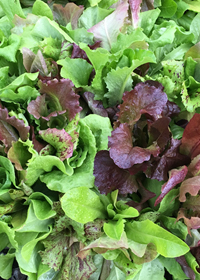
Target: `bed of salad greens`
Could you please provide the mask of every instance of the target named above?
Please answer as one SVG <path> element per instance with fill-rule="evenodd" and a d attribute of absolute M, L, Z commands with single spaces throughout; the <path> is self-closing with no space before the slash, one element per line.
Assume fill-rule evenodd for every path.
<path fill-rule="evenodd" d="M 200 279 L 200 75 L 200 0 L 92 0 L 60 1 L 0 0 L 0 275 L 0 279 L 59 280 L 171 280 Z"/>

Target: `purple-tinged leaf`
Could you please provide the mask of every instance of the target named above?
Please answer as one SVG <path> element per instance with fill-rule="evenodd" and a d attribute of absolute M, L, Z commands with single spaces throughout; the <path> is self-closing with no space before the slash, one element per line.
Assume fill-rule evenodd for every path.
<path fill-rule="evenodd" d="M 137 146 L 134 147 L 132 141 L 132 132 L 130 128 L 127 123 L 123 123 L 117 128 L 112 132 L 112 136 L 110 137 L 109 138 L 109 142 L 108 147 L 109 145 L 110 151 L 109 149 L 110 156 L 113 160 L 115 164 L 121 168 L 125 169 L 130 168 L 134 165 L 136 164 L 140 164 L 150 159 L 152 154 L 155 157 L 159 155 L 160 151 L 160 149 L 157 144 L 158 143 L 154 143 L 150 146 L 146 148 L 144 148 Z"/>
<path fill-rule="evenodd" d="M 73 90 L 74 85 L 73 84 L 69 79 L 62 79 L 59 81 L 55 79 L 51 81 L 47 81 L 47 83 L 39 82 L 40 91 L 43 95 L 44 93 L 48 96 L 49 102 L 49 107 L 53 107 L 55 111 L 59 111 L 66 110 L 66 114 L 70 122 L 75 117 L 77 113 L 79 113 L 82 109 L 79 105 L 79 95 L 76 94 Z"/>
<path fill-rule="evenodd" d="M 22 50 L 23 56 L 23 63 L 25 68 L 27 72 L 32 73 L 39 71 L 39 73 L 43 76 L 47 76 L 49 72 L 44 58 L 41 51 L 39 49 L 37 53 L 38 54 L 33 53 L 30 49 L 24 47 Z"/>
<path fill-rule="evenodd" d="M 71 23 L 72 27 L 72 29 L 77 29 L 78 24 L 78 20 L 84 9 L 84 7 L 82 6 L 78 6 L 74 3 L 67 3 L 64 8 L 61 4 L 54 4 L 53 7 L 53 12 L 54 20 L 60 24 L 61 25 L 65 26 L 69 23 Z"/>
<path fill-rule="evenodd" d="M 161 181 L 163 180 L 167 181 L 168 177 L 167 175 L 170 170 L 178 167 L 183 165 L 188 165 L 190 162 L 190 158 L 187 156 L 183 155 L 179 153 L 179 149 L 181 142 L 180 140 L 174 139 L 172 138 L 168 148 L 163 154 L 161 157 L 156 158 L 151 162 L 149 163 L 149 167 L 145 173 L 147 177 Z"/>
<path fill-rule="evenodd" d="M 117 39 L 117 37 L 120 31 L 120 28 L 124 25 L 124 21 L 127 16 L 128 7 L 128 3 L 127 2 L 123 2 L 119 4 L 119 5 L 113 13 L 112 13 L 103 20 L 98 23 L 89 29 L 88 32 L 94 33 L 94 37 L 96 41 L 101 41 L 101 47 L 106 48 L 104 49 L 110 50 L 112 45 Z"/>
<path fill-rule="evenodd" d="M 187 199 L 183 204 L 183 208 L 187 209 L 188 210 L 192 210 L 194 212 L 199 213 L 200 211 L 200 196 L 198 195 L 194 196 L 187 197 Z"/>
<path fill-rule="evenodd" d="M 128 245 L 127 238 L 124 231 L 124 233 L 122 235 L 121 239 L 119 240 L 112 239 L 106 236 L 103 236 L 92 242 L 88 245 L 82 248 L 78 254 L 78 255 L 81 259 L 85 254 L 85 252 L 83 251 L 87 251 L 91 249 L 97 250 L 102 253 L 104 253 L 108 251 L 109 250 L 113 250 L 121 248 L 124 249 L 122 248 L 128 249 L 129 246 Z"/>
<path fill-rule="evenodd" d="M 96 268 L 93 261 L 93 257 L 91 256 L 87 256 L 86 258 L 82 259 L 77 256 L 78 253 L 80 249 L 79 248 L 79 243 L 76 242 L 71 245 L 67 251 L 66 254 L 60 273 L 59 278 L 61 280 L 73 279 L 77 279 L 84 280 L 89 279 L 96 269 Z"/>
<path fill-rule="evenodd" d="M 178 213 L 177 220 L 177 221 L 181 219 L 182 217 L 184 220 L 184 222 L 188 229 L 188 233 L 191 235 L 190 229 L 199 229 L 200 227 L 200 218 L 198 217 L 193 217 L 195 216 L 188 218 L 187 219 L 187 214 L 185 209 L 181 208 Z"/>
<path fill-rule="evenodd" d="M 185 202 L 186 200 L 186 193 L 190 193 L 192 196 L 196 196 L 198 193 L 200 189 L 200 176 L 197 176 L 190 178 L 183 181 L 180 187 L 180 194 L 179 198 L 180 202 Z"/>
<path fill-rule="evenodd" d="M 94 100 L 94 94 L 90 92 L 85 92 L 84 91 L 83 96 L 86 101 L 88 105 L 88 106 L 93 113 L 104 117 L 108 117 L 108 114 L 106 110 L 103 105 L 102 101 L 96 100 Z"/>
<path fill-rule="evenodd" d="M 39 153 L 46 145 L 46 143 L 44 141 L 40 142 L 36 139 L 34 131 L 34 127 L 32 125 L 31 128 L 31 138 L 33 145 L 34 149 Z"/>
<path fill-rule="evenodd" d="M 186 260 L 184 255 L 176 258 L 175 258 L 176 260 L 181 266 L 184 272 L 189 279 L 194 280 L 196 279 L 195 273 L 194 272 L 190 266 L 188 264 Z"/>
<path fill-rule="evenodd" d="M 104 223 L 104 221 L 99 219 L 97 219 L 93 222 L 89 222 L 84 225 L 85 234 L 88 240 L 94 241 L 95 240 L 102 236 L 104 234 L 101 229 Z"/>
<path fill-rule="evenodd" d="M 197 155 L 191 162 L 189 166 L 188 167 L 188 172 L 187 177 L 189 177 L 198 176 L 200 173 L 200 155 Z"/>
<path fill-rule="evenodd" d="M 41 118 L 47 121 L 49 121 L 51 117 L 56 117 L 56 116 L 64 114 L 66 112 L 65 110 L 61 111 L 54 111 L 49 114 L 49 111 L 47 107 L 48 101 L 48 96 L 45 94 L 39 96 L 34 100 L 33 100 L 29 103 L 27 108 L 28 112 L 32 115 L 37 119 L 39 119 Z"/>
<path fill-rule="evenodd" d="M 139 15 L 141 6 L 140 8 L 140 6 L 142 2 L 142 0 L 128 0 L 129 2 L 130 7 L 132 16 L 132 23 L 134 28 L 136 29 L 138 27 Z"/>
<path fill-rule="evenodd" d="M 183 133 L 182 142 L 181 147 L 180 145 L 180 150 L 183 154 L 188 155 L 192 158 L 191 159 L 195 158 L 196 156 L 200 154 L 200 114 L 196 113 L 187 125 Z"/>
<path fill-rule="evenodd" d="M 94 163 L 94 168 L 95 184 L 98 188 L 101 194 L 107 194 L 117 189 L 118 189 L 120 194 L 126 194 L 136 192 L 138 188 L 138 186 L 134 176 L 130 174 L 127 170 L 120 169 L 119 167 L 115 165 L 113 161 L 110 157 L 108 151 L 99 151 L 96 155 Z"/>
<path fill-rule="evenodd" d="M 24 141 L 27 140 L 30 127 L 25 125 L 24 121 L 22 120 L 17 119 L 15 116 L 10 117 L 8 114 L 8 111 L 5 107 L 4 109 L 0 108 L 0 140 L 4 143 L 5 147 L 5 149 L 6 153 L 11 146 L 12 146 L 12 142 L 18 141 L 19 137 Z M 18 130 L 18 134 L 17 132 Z"/>
<path fill-rule="evenodd" d="M 41 138 L 53 146 L 56 150 L 56 156 L 58 156 L 63 162 L 66 158 L 70 158 L 72 156 L 73 152 L 73 147 L 72 138 L 64 129 L 60 130 L 59 130 L 55 128 L 51 129 L 52 128 L 49 128 L 46 130 L 39 131 Z"/>
<path fill-rule="evenodd" d="M 172 118 L 173 117 L 177 116 L 180 112 L 180 109 L 176 103 L 172 102 L 171 102 L 168 100 L 165 107 L 164 108 L 162 114 L 163 116 Z"/>
<path fill-rule="evenodd" d="M 144 187 L 140 181 L 138 181 L 138 185 L 139 185 L 138 191 L 141 197 L 141 198 L 140 202 L 136 202 L 132 200 L 132 201 L 127 202 L 127 206 L 128 205 L 135 208 L 140 212 L 143 208 L 145 204 L 145 202 L 146 202 L 150 199 L 156 196 L 156 194 L 148 190 Z"/>
<path fill-rule="evenodd" d="M 71 58 L 75 59 L 76 58 L 80 58 L 85 59 L 88 63 L 89 61 L 89 60 L 85 51 L 80 48 L 77 44 L 73 43 L 73 48 L 71 56 Z"/>
<path fill-rule="evenodd" d="M 148 81 L 144 83 L 138 83 L 133 90 L 129 92 L 125 92 L 122 99 L 123 103 L 119 107 L 120 111 L 118 115 L 119 117 L 117 123 L 126 123 L 132 126 L 139 120 L 142 114 L 146 115 L 154 121 L 161 117 L 161 114 L 165 107 L 167 103 L 167 95 L 163 92 L 163 88 L 160 83 Z"/>
<path fill-rule="evenodd" d="M 185 178 L 188 170 L 186 166 L 183 166 L 179 169 L 173 169 L 170 171 L 169 172 L 169 180 L 163 185 L 161 189 L 161 193 L 158 197 L 155 202 L 155 206 L 159 204 L 168 192 L 173 189 L 176 185 L 182 182 Z"/>
<path fill-rule="evenodd" d="M 49 120 L 48 113 L 47 103 L 45 99 L 46 99 L 46 97 L 45 95 L 41 95 L 36 98 L 36 99 L 31 101 L 28 105 L 27 109 L 29 113 L 35 117 L 36 119 L 40 119 L 41 117 L 45 119 Z"/>
<path fill-rule="evenodd" d="M 47 265 L 52 268 L 56 271 L 58 271 L 61 267 L 64 255 L 65 253 L 66 255 L 66 250 L 69 246 L 70 238 L 69 236 L 63 234 L 63 232 L 55 234 L 56 235 L 51 234 L 44 240 L 42 241 L 45 247 L 45 251 L 41 251 L 39 252 L 42 259 L 42 263 Z"/>
<path fill-rule="evenodd" d="M 171 134 L 170 133 L 169 128 L 170 118 L 166 117 L 162 117 L 157 120 L 150 126 L 149 131 L 149 135 L 151 139 L 151 141 L 157 141 L 158 146 L 162 149 L 164 149 L 168 142 L 169 142 Z"/>
<path fill-rule="evenodd" d="M 90 63 L 90 61 L 85 51 L 79 47 L 79 46 L 74 43 L 73 44 L 73 48 L 71 56 L 71 58 L 80 58 L 84 59 L 88 62 Z M 88 46 L 91 50 L 95 50 L 100 47 L 100 43 L 102 42 L 98 41 L 96 42 L 92 45 L 88 45 Z"/>

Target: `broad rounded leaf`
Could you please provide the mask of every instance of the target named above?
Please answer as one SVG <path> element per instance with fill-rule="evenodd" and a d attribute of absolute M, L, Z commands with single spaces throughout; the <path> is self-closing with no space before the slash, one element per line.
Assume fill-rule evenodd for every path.
<path fill-rule="evenodd" d="M 93 221 L 97 218 L 104 218 L 104 207 L 100 200 L 99 196 L 94 192 L 87 187 L 81 187 L 73 189 L 72 189 L 66 192 L 64 196 L 61 199 L 61 205 L 66 215 L 72 219 L 80 223 L 85 223 Z"/>
<path fill-rule="evenodd" d="M 101 194 L 107 194 L 117 189 L 118 189 L 120 194 L 126 194 L 136 192 L 138 188 L 138 185 L 136 181 L 134 176 L 130 174 L 127 170 L 120 169 L 113 161 L 110 157 L 108 151 L 99 151 L 96 155 L 94 163 L 94 168 L 95 184 L 98 188 Z"/>

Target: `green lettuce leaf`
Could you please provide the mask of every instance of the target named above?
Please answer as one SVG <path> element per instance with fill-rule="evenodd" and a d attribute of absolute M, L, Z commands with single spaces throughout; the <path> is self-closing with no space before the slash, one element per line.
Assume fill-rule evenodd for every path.
<path fill-rule="evenodd" d="M 151 243 L 155 244 L 157 248 L 157 252 L 165 257 L 177 257 L 187 253 L 189 249 L 189 248 L 186 243 L 185 243 L 180 239 L 165 230 L 159 226 L 155 224 L 149 220 L 144 220 L 146 221 L 139 222 L 135 221 L 131 223 L 126 223 L 126 228 L 125 228 L 127 235 L 128 238 L 139 243 L 147 244 L 151 242 Z"/>
<path fill-rule="evenodd" d="M 92 221 L 93 221 L 97 218 L 103 218 L 105 217 L 104 208 L 99 196 L 93 191 L 88 188 L 83 186 L 84 187 L 75 188 L 71 190 L 67 191 L 61 199 L 61 204 L 62 208 L 67 216 L 76 221 L 80 223 L 86 223 Z"/>

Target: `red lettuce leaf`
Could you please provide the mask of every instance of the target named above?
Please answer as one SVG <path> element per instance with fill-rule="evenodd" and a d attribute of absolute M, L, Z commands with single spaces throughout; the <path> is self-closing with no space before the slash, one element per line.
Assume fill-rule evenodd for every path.
<path fill-rule="evenodd" d="M 176 116 L 180 113 L 180 109 L 176 103 L 172 102 L 171 102 L 168 100 L 166 105 L 163 110 L 162 114 L 163 116 L 172 118 Z"/>
<path fill-rule="evenodd" d="M 39 131 L 41 138 L 53 146 L 56 150 L 56 156 L 58 156 L 63 162 L 66 158 L 70 158 L 72 156 L 73 152 L 73 147 L 72 138 L 64 129 L 60 130 L 59 130 L 55 128 L 51 129 L 51 128 L 46 129 L 48 130 L 43 130 Z"/>
<path fill-rule="evenodd" d="M 178 184 L 182 182 L 185 178 L 188 170 L 186 166 L 183 166 L 179 169 L 172 169 L 169 173 L 169 180 L 162 186 L 161 193 L 158 197 L 155 202 L 155 206 L 159 204 L 168 192 L 172 189 Z"/>
<path fill-rule="evenodd" d="M 70 242 L 70 237 L 66 235 L 63 234 L 63 232 L 62 232 L 55 234 L 50 234 L 44 241 L 43 239 L 43 243 L 45 247 L 45 251 L 41 251 L 39 252 L 41 257 L 42 257 L 42 263 L 47 265 L 52 268 L 56 271 L 58 271 L 61 267 L 64 255 L 65 253 L 66 255 L 66 250 L 69 246 Z"/>
<path fill-rule="evenodd" d="M 193 159 L 188 167 L 188 173 L 187 177 L 191 177 L 199 175 L 200 171 L 200 155 L 197 156 Z"/>
<path fill-rule="evenodd" d="M 33 53 L 30 49 L 24 47 L 22 50 L 23 56 L 23 63 L 25 68 L 27 72 L 32 73 L 39 71 L 39 73 L 43 76 L 47 76 L 49 72 L 47 66 L 47 65 L 41 51 L 39 49 L 37 53 L 38 54 Z"/>
<path fill-rule="evenodd" d="M 182 256 L 175 258 L 176 260 L 181 266 L 184 272 L 189 279 L 194 280 L 196 279 L 195 273 L 194 272 L 190 266 L 188 264 L 185 258 L 185 256 Z"/>
<path fill-rule="evenodd" d="M 181 142 L 180 140 L 175 139 L 172 138 L 169 145 L 168 143 L 168 149 L 166 149 L 162 155 L 154 159 L 149 163 L 149 167 L 148 168 L 145 172 L 146 176 L 150 178 L 159 180 L 160 181 L 165 180 L 165 182 L 168 178 L 168 172 L 172 169 L 176 168 L 183 165 L 188 165 L 190 162 L 190 158 L 187 156 L 179 153 L 179 149 Z"/>
<path fill-rule="evenodd" d="M 127 123 L 132 127 L 140 118 L 142 114 L 145 114 L 146 116 L 154 121 L 161 117 L 161 113 L 162 113 L 167 103 L 167 95 L 163 92 L 163 88 L 160 83 L 149 81 L 144 82 L 146 83 L 138 83 L 133 90 L 129 92 L 125 92 L 122 99 L 123 103 L 119 107 L 120 111 L 118 115 L 118 119 L 117 124 L 122 123 Z"/>
<path fill-rule="evenodd" d="M 177 221 L 181 219 L 182 217 L 184 221 L 184 222 L 188 229 L 188 233 L 191 234 L 190 231 L 190 229 L 199 229 L 200 227 L 200 218 L 198 217 L 196 217 L 192 216 L 191 218 L 190 214 L 188 219 L 187 214 L 187 213 L 186 209 L 181 208 L 178 213 L 177 220 Z"/>
<path fill-rule="evenodd" d="M 125 232 L 122 235 L 121 239 L 119 240 L 112 239 L 107 236 L 103 236 L 95 240 L 88 245 L 84 247 L 79 251 L 78 255 L 81 259 L 84 258 L 85 254 L 85 251 L 89 251 L 91 249 L 96 250 L 94 251 L 101 254 L 107 252 L 108 250 L 123 249 L 128 249 L 128 245 L 127 238 Z"/>
<path fill-rule="evenodd" d="M 198 155 L 200 154 L 200 114 L 196 113 L 187 125 L 183 133 L 182 142 L 181 147 L 180 145 L 180 150 L 183 154 L 188 155 L 193 159 L 194 158 Z"/>
<path fill-rule="evenodd" d="M 128 205 L 135 208 L 140 212 L 145 206 L 145 203 L 150 199 L 156 196 L 156 194 L 146 189 L 140 181 L 138 179 L 139 190 L 138 188 L 138 193 L 139 193 L 141 198 L 140 202 L 136 202 L 132 200 L 132 201 L 127 202 L 127 206 Z"/>
<path fill-rule="evenodd" d="M 73 83 L 68 79 L 62 79 L 59 81 L 56 79 L 45 82 L 39 81 L 40 92 L 45 95 L 40 96 L 35 100 L 31 101 L 28 106 L 28 112 L 33 115 L 37 119 L 41 117 L 46 120 L 49 120 L 51 116 L 55 116 L 65 113 L 65 114 L 70 122 L 82 109 L 79 105 L 79 96 L 73 90 Z"/>
<path fill-rule="evenodd" d="M 108 115 L 107 111 L 104 107 L 102 101 L 96 100 L 94 100 L 94 94 L 90 92 L 85 92 L 84 91 L 83 96 L 86 101 L 88 105 L 88 106 L 93 113 L 104 117 L 108 117 Z"/>
<path fill-rule="evenodd" d="M 96 155 L 94 163 L 94 168 L 95 184 L 98 188 L 101 194 L 107 194 L 117 189 L 118 189 L 120 194 L 126 194 L 136 192 L 138 188 L 138 186 L 134 176 L 130 175 L 130 173 L 126 170 L 121 169 L 117 166 L 115 165 L 113 161 L 110 157 L 108 151 L 99 151 Z"/>
<path fill-rule="evenodd" d="M 35 127 L 31 126 L 31 138 L 33 145 L 34 149 L 39 153 L 46 145 L 47 144 L 43 141 L 39 142 L 36 138 L 34 130 L 34 128 Z"/>
<path fill-rule="evenodd" d="M 96 268 L 93 261 L 93 257 L 91 256 L 86 256 L 86 258 L 82 259 L 76 255 L 79 253 L 80 249 L 79 243 L 75 242 L 67 251 L 66 256 L 64 260 L 62 268 L 60 272 L 60 278 L 61 280 L 72 279 L 76 279 L 85 280 L 90 278 L 91 274 L 93 274 L 96 269 Z"/>
<path fill-rule="evenodd" d="M 18 119 L 14 116 L 10 117 L 8 114 L 8 110 L 5 108 L 0 108 L 0 140 L 4 143 L 5 147 L 5 151 L 6 153 L 11 146 L 12 146 L 12 142 L 18 141 L 19 137 L 24 141 L 28 139 L 28 136 L 30 128 L 29 126 L 25 126 L 25 124 L 23 120 L 20 120 Z"/>
<path fill-rule="evenodd" d="M 138 27 L 139 15 L 141 6 L 140 8 L 140 6 L 142 2 L 142 0 L 129 0 L 130 10 L 131 8 L 132 19 L 132 23 L 134 28 L 137 28 Z"/>
<path fill-rule="evenodd" d="M 74 43 L 73 44 L 73 48 L 71 56 L 71 58 L 80 58 L 84 59 L 88 62 L 90 63 L 90 61 L 85 51 L 80 48 L 79 46 Z M 100 41 L 95 42 L 93 45 L 88 45 L 91 50 L 95 50 L 100 47 Z"/>
<path fill-rule="evenodd" d="M 47 106 L 48 102 L 48 97 L 46 94 L 42 94 L 44 95 L 39 96 L 34 100 L 32 100 L 29 104 L 27 108 L 28 112 L 32 115 L 37 119 L 39 119 L 41 118 L 47 121 L 48 121 L 52 118 L 50 117 L 56 117 L 56 116 L 64 114 L 66 112 L 65 110 L 61 111 L 54 111 L 49 114 L 49 111 Z"/>
<path fill-rule="evenodd" d="M 180 202 L 185 202 L 186 200 L 186 193 L 190 193 L 192 196 L 196 196 L 198 193 L 200 189 L 200 176 L 194 176 L 196 177 L 189 178 L 183 181 L 180 187 L 180 194 L 179 198 Z"/>
<path fill-rule="evenodd" d="M 76 4 L 72 3 L 67 3 L 64 8 L 61 4 L 54 4 L 53 7 L 53 12 L 54 20 L 60 24 L 61 25 L 65 26 L 69 23 L 71 23 L 72 29 L 76 29 L 78 26 L 78 20 L 84 9 L 84 7 L 82 6 L 77 6 Z"/>
<path fill-rule="evenodd" d="M 158 156 L 160 152 L 160 148 L 158 147 L 157 143 L 153 143 L 153 144 L 146 148 L 144 148 L 137 146 L 134 147 L 132 141 L 132 132 L 130 128 L 127 123 L 123 123 L 117 128 L 112 132 L 112 136 L 110 137 L 109 138 L 109 142 L 108 147 L 109 145 L 110 151 L 109 149 L 110 156 L 113 160 L 115 164 L 121 168 L 125 169 L 130 168 L 134 165 L 144 163 L 142 162 L 147 161 L 150 159 L 151 155 L 156 156 Z"/>
<path fill-rule="evenodd" d="M 157 120 L 150 126 L 149 131 L 149 136 L 151 140 L 152 141 L 156 141 L 158 145 L 163 150 L 168 143 L 170 139 L 171 135 L 171 134 L 169 130 L 169 124 L 171 120 L 167 117 L 162 117 Z"/>

